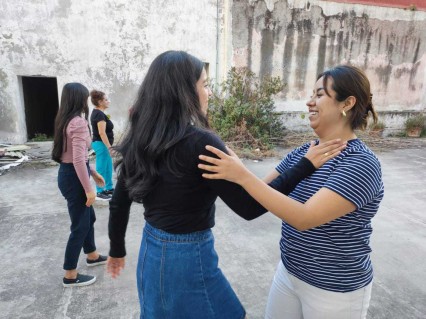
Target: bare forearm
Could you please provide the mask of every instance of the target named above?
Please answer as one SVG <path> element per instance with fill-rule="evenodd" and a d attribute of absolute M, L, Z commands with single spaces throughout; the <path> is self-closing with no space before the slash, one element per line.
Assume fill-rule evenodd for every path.
<path fill-rule="evenodd" d="M 111 147 L 111 144 L 110 144 L 108 139 L 106 133 L 101 133 L 99 134 L 100 136 L 102 141 L 108 149 Z"/>
<path fill-rule="evenodd" d="M 278 171 L 274 169 L 274 170 L 268 173 L 269 174 L 265 176 L 262 180 L 266 183 L 267 183 L 267 184 L 271 182 L 276 178 L 279 176 L 279 172 Z"/>
<path fill-rule="evenodd" d="M 299 230 L 304 230 L 316 227 L 348 214 L 356 209 L 356 204 L 349 199 L 327 187 L 322 187 L 309 199 L 303 204 L 288 197 L 280 193 L 266 184 L 247 169 L 239 159 L 235 153 L 228 149 L 230 156 L 218 149 L 208 145 L 206 149 L 215 154 L 218 158 L 210 157 L 203 155 L 199 156 L 200 160 L 207 162 L 211 165 L 199 164 L 198 167 L 212 173 L 203 173 L 202 176 L 209 179 L 225 179 L 239 184 L 263 206 L 278 217 Z M 299 173 L 309 167 L 303 164 L 303 162 L 309 163 L 313 169 L 324 164 L 328 157 L 323 154 L 316 160 L 317 166 L 310 160 L 303 161 L 299 161 L 292 169 L 300 164 Z M 279 185 L 283 186 L 283 181 L 277 181 L 278 183 L 271 182 L 276 189 L 282 190 Z M 312 144 L 310 148 L 317 152 L 324 149 Z M 335 156 L 340 153 L 337 151 L 329 156 Z M 327 145 L 325 149 L 329 149 L 330 145 Z M 285 178 L 281 176 L 278 178 Z"/>

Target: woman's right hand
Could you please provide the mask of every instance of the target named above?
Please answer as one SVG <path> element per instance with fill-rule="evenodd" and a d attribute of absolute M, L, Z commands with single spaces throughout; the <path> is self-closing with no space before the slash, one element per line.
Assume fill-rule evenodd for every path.
<path fill-rule="evenodd" d="M 218 158 L 202 155 L 199 156 L 199 159 L 208 163 L 209 164 L 198 164 L 198 168 L 206 171 L 210 173 L 203 173 L 202 176 L 207 179 L 223 179 L 242 185 L 252 173 L 246 168 L 242 162 L 238 157 L 231 149 L 227 147 L 227 149 L 230 155 L 229 155 L 214 147 L 207 144 L 206 149 L 217 156 Z"/>
<path fill-rule="evenodd" d="M 89 207 L 95 202 L 96 197 L 96 193 L 92 191 L 91 192 L 87 192 L 86 195 L 87 200 L 86 202 L 86 206 Z"/>
<path fill-rule="evenodd" d="M 116 152 L 112 147 L 108 147 L 108 150 L 111 157 L 114 158 L 116 156 Z"/>
<path fill-rule="evenodd" d="M 103 188 L 105 185 L 105 181 L 103 177 L 96 171 L 93 171 L 92 174 L 92 176 L 97 186 Z"/>
<path fill-rule="evenodd" d="M 305 156 L 317 169 L 323 165 L 324 163 L 338 155 L 346 146 L 346 142 L 342 142 L 341 139 L 337 139 L 315 145 L 315 141 L 312 141 L 307 153 L 306 152 Z"/>

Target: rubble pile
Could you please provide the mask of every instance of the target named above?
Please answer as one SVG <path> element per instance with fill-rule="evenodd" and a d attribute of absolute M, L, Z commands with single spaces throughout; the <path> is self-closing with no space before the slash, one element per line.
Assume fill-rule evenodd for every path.
<path fill-rule="evenodd" d="M 13 144 L 8 143 L 0 142 L 0 176 L 6 172 L 10 169 L 17 166 L 27 162 L 33 165 L 37 164 L 48 165 L 56 165 L 56 163 L 51 160 L 51 155 L 52 141 L 44 141 L 40 142 L 28 142 L 24 144 L 20 145 Z"/>
<path fill-rule="evenodd" d="M 12 167 L 17 166 L 24 162 L 29 160 L 29 156 L 25 154 L 27 150 L 31 149 L 31 147 L 26 145 L 12 145 L 8 144 L 0 143 L 0 175 L 5 171 Z"/>

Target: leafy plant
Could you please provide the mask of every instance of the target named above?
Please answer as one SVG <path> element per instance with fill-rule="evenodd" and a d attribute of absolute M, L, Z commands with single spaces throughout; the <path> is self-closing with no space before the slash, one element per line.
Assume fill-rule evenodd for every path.
<path fill-rule="evenodd" d="M 383 122 L 379 121 L 376 123 L 371 123 L 369 127 L 369 129 L 373 131 L 377 131 L 384 130 L 385 128 L 385 124 Z"/>
<path fill-rule="evenodd" d="M 405 129 L 407 130 L 418 129 L 418 128 L 422 129 L 425 127 L 426 117 L 426 116 L 422 115 L 423 114 L 419 114 L 408 118 L 405 122 Z"/>
<path fill-rule="evenodd" d="M 35 135 L 31 140 L 32 142 L 49 141 L 53 140 L 53 138 L 52 137 L 48 137 L 46 134 L 40 133 L 35 133 Z"/>
<path fill-rule="evenodd" d="M 283 136 L 284 126 L 281 119 L 281 113 L 276 112 L 273 97 L 283 89 L 284 85 L 279 77 L 266 77 L 262 79 L 257 78 L 255 74 L 246 68 L 233 68 L 227 73 L 227 78 L 218 88 L 214 88 L 213 95 L 210 99 L 209 116 L 209 120 L 212 126 L 223 140 L 238 148 L 258 148 L 262 150 L 270 150 L 274 145 L 273 141 Z"/>

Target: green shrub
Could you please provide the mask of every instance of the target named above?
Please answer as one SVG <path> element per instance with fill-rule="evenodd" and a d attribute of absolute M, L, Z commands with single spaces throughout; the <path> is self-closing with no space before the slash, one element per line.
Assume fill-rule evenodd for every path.
<path fill-rule="evenodd" d="M 385 128 L 385 124 L 383 122 L 379 121 L 376 123 L 372 123 L 369 125 L 369 129 L 374 131 L 379 130 L 384 130 Z"/>
<path fill-rule="evenodd" d="M 43 141 L 49 141 L 53 140 L 53 138 L 46 135 L 47 134 L 41 133 L 35 133 L 35 136 L 29 141 L 35 142 L 40 141 L 38 142 Z"/>
<path fill-rule="evenodd" d="M 425 126 L 426 116 L 422 115 L 423 114 L 419 114 L 408 118 L 405 122 L 405 126 L 406 130 L 410 130 L 412 129 L 419 128 L 423 129 Z"/>
<path fill-rule="evenodd" d="M 213 95 L 210 99 L 209 114 L 209 120 L 211 125 L 223 140 L 235 147 L 240 148 L 258 148 L 262 150 L 270 150 L 274 145 L 273 141 L 282 138 L 284 131 L 284 126 L 281 119 L 281 113 L 276 112 L 273 97 L 283 89 L 284 85 L 279 77 L 266 77 L 261 80 L 258 79 L 255 74 L 246 68 L 232 68 L 227 75 L 227 79 L 217 88 L 213 88 Z"/>

